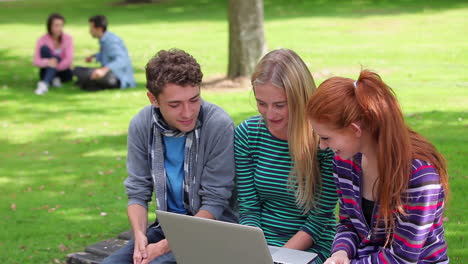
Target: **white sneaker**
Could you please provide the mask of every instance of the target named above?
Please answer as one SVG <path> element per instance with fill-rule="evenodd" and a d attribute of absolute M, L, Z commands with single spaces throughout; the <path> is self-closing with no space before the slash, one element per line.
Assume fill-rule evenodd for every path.
<path fill-rule="evenodd" d="M 45 82 L 41 81 L 40 80 L 37 84 L 37 87 L 35 91 L 34 90 L 35 94 L 40 95 L 44 94 L 48 92 L 48 86 Z"/>
<path fill-rule="evenodd" d="M 62 85 L 61 81 L 59 77 L 55 77 L 52 81 L 51 85 L 54 87 L 61 87 Z"/>

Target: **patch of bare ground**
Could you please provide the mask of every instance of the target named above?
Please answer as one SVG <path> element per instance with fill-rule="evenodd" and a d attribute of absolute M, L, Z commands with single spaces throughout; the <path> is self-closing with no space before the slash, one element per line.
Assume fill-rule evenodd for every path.
<path fill-rule="evenodd" d="M 221 92 L 231 92 L 248 91 L 252 89 L 250 78 L 245 77 L 241 77 L 233 79 L 230 79 L 225 75 L 218 74 L 220 75 L 215 75 L 204 77 L 201 87 L 203 90 Z M 360 66 L 345 68 L 324 68 L 318 71 L 311 72 L 315 80 L 324 80 L 335 76 L 339 76 L 357 79 L 361 70 L 362 69 L 366 69 L 365 65 L 360 65 Z M 386 75 L 392 71 L 388 69 L 379 69 L 376 73 Z M 320 83 L 317 82 L 317 87 Z"/>
<path fill-rule="evenodd" d="M 214 75 L 212 76 L 205 77 L 201 85 L 202 89 L 211 91 L 228 92 L 233 92 L 250 90 L 251 86 L 250 79 L 246 77 L 241 77 L 233 79 L 229 79 L 224 75 Z"/>

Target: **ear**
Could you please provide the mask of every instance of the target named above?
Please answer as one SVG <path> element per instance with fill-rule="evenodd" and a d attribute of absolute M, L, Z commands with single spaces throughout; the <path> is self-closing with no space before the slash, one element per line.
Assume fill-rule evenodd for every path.
<path fill-rule="evenodd" d="M 354 122 L 350 124 L 349 127 L 354 135 L 357 137 L 361 137 L 362 135 L 362 129 L 360 125 L 358 123 Z"/>
<path fill-rule="evenodd" d="M 150 102 L 154 107 L 159 108 L 159 104 L 156 98 L 152 93 L 148 91 L 147 94 L 147 96 Z"/>

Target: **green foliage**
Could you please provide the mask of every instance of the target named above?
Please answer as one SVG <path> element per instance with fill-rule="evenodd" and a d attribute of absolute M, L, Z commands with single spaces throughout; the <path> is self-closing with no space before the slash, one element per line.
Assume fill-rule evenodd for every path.
<path fill-rule="evenodd" d="M 125 178 L 126 136 L 129 119 L 147 103 L 144 86 L 144 65 L 157 50 L 177 47 L 186 50 L 198 59 L 206 76 L 223 75 L 227 69 L 228 26 L 225 1 L 211 0 L 171 0 L 149 5 L 115 5 L 116 0 L 17 0 L 0 3 L 0 227 L 0 263 L 62 263 L 67 253 L 83 250 L 86 245 L 111 237 L 129 228 L 125 212 L 126 198 L 122 182 Z M 467 186 L 467 123 L 468 81 L 466 71 L 467 53 L 468 6 L 465 1 L 358 0 L 353 1 L 331 0 L 301 1 L 265 0 L 265 32 L 269 48 L 286 47 L 297 51 L 308 64 L 318 84 L 334 74 L 356 78 L 361 67 L 376 70 L 397 93 L 410 125 L 433 142 L 444 154 L 449 164 L 451 192 L 445 224 L 450 256 L 453 263 L 464 263 L 468 260 L 467 245 L 467 201 L 463 195 Z M 84 57 L 97 50 L 97 41 L 89 36 L 87 19 L 91 15 L 104 12 L 110 20 L 109 29 L 123 38 L 129 48 L 136 72 L 138 87 L 134 89 L 86 93 L 69 84 L 52 90 L 44 96 L 35 96 L 33 92 L 37 78 L 37 70 L 31 66 L 33 49 L 37 38 L 45 32 L 45 19 L 50 12 L 61 12 L 66 18 L 66 31 L 74 36 L 76 55 L 75 65 L 84 65 Z M 237 124 L 257 112 L 250 91 L 238 89 L 231 91 L 203 91 L 204 98 L 222 106 L 230 113 Z"/>

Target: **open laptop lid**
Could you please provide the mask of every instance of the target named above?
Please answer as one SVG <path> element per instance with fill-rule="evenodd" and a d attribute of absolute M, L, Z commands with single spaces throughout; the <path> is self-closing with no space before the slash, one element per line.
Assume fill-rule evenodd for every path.
<path fill-rule="evenodd" d="M 236 264 L 240 263 L 249 264 L 272 264 L 273 262 L 264 237 L 262 230 L 258 228 L 190 216 L 156 210 L 156 214 L 178 264 Z"/>
<path fill-rule="evenodd" d="M 299 262 L 283 262 L 286 263 L 307 263 L 304 259 L 312 260 L 317 254 L 306 252 L 272 247 L 268 247 L 262 231 L 260 228 L 196 217 L 156 210 L 157 217 L 161 225 L 178 264 L 236 264 L 240 263 L 247 264 L 272 264 L 273 262 L 270 252 L 275 256 L 275 262 L 277 259 L 275 251 L 281 251 L 286 250 L 302 260 Z"/>

